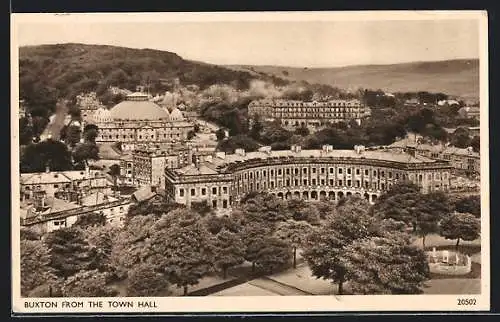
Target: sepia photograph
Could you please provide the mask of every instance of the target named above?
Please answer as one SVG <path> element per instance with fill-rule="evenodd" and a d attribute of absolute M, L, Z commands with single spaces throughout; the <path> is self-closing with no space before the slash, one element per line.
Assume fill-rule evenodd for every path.
<path fill-rule="evenodd" d="M 81 14 L 12 14 L 12 87 L 11 119 L 12 163 L 12 306 L 15 313 L 292 311 L 489 310 L 489 263 L 488 54 L 487 13 L 482 11 L 454 11 L 340 12 L 293 12 Z"/>

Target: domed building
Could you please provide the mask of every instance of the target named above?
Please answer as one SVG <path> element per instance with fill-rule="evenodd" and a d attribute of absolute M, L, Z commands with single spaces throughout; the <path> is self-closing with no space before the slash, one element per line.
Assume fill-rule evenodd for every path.
<path fill-rule="evenodd" d="M 195 128 L 191 122 L 186 121 L 180 110 L 174 108 L 171 113 L 166 109 L 161 107 L 149 99 L 148 95 L 141 93 L 134 93 L 127 96 L 125 100 L 116 105 L 108 111 L 102 113 L 101 117 L 97 118 L 95 123 L 99 128 L 99 134 L 96 140 L 98 142 L 122 142 L 122 150 L 133 150 L 137 144 L 177 143 L 187 140 L 187 133 Z"/>

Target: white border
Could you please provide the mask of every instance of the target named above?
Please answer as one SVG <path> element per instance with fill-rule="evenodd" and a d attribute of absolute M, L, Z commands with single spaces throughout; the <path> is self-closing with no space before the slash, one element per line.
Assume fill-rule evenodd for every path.
<path fill-rule="evenodd" d="M 186 313 L 203 312 L 267 312 L 372 311 L 467 311 L 490 310 L 490 300 L 489 168 L 488 91 L 488 24 L 486 11 L 358 11 L 356 12 L 293 12 L 199 13 L 129 13 L 111 14 L 107 13 L 79 14 L 11 14 L 11 78 L 12 82 L 11 98 L 11 155 L 12 209 L 19 209 L 19 187 L 18 88 L 18 49 L 16 39 L 18 25 L 26 22 L 63 23 L 67 21 L 82 23 L 101 22 L 113 23 L 124 22 L 166 22 L 255 21 L 311 21 L 410 20 L 477 19 L 480 23 L 480 81 L 481 123 L 481 193 L 482 239 L 481 244 L 482 282 L 480 295 L 410 295 L 398 296 L 394 295 L 338 296 L 313 296 L 259 297 L 253 296 L 223 297 L 175 297 L 153 298 L 68 298 L 39 299 L 37 300 L 58 302 L 58 309 L 24 309 L 24 301 L 20 295 L 20 285 L 19 232 L 20 226 L 19 213 L 12 211 L 12 310 L 16 313 L 91 313 L 160 312 L 165 313 L 182 312 Z M 109 300 L 115 301 L 122 300 L 135 302 L 134 308 L 113 309 L 105 306 Z M 62 301 L 81 300 L 86 304 L 81 309 L 61 308 Z M 457 298 L 476 298 L 476 306 L 457 306 Z M 157 308 L 137 309 L 137 302 L 144 301 L 155 301 Z M 92 309 L 87 305 L 89 301 L 102 301 L 104 305 L 102 309 Z M 37 301 L 31 297 L 28 301 Z"/>

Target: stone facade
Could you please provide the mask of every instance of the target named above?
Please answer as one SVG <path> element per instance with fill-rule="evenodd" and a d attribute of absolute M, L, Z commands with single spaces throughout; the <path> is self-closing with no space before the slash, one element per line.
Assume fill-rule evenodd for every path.
<path fill-rule="evenodd" d="M 365 151 L 363 147 L 356 147 L 355 151 L 345 150 L 333 150 L 331 146 L 324 146 L 322 150 L 304 150 L 294 145 L 290 151 L 271 151 L 268 146 L 257 152 L 247 153 L 239 148 L 234 155 L 218 154 L 214 157 L 206 158 L 203 162 L 180 169 L 166 169 L 166 192 L 171 200 L 190 206 L 192 202 L 205 201 L 215 209 L 224 210 L 229 208 L 246 194 L 252 192 L 268 192 L 285 199 L 298 198 L 309 200 L 317 200 L 327 198 L 331 200 L 338 200 L 343 197 L 356 194 L 362 196 L 372 202 L 381 194 L 399 180 L 409 180 L 421 186 L 424 193 L 437 190 L 448 191 L 450 184 L 450 175 L 451 167 L 448 162 L 428 159 L 420 156 L 412 156 L 405 153 L 393 153 L 386 151 Z"/>
<path fill-rule="evenodd" d="M 368 115 L 368 109 L 358 100 L 332 100 L 324 102 L 313 101 L 309 102 L 289 100 L 257 100 L 250 103 L 248 107 L 248 112 L 251 117 L 259 115 L 262 119 L 271 121 L 279 119 L 283 127 L 290 128 L 303 126 L 312 127 L 317 127 L 328 124 L 342 122 L 348 122 L 353 120 L 360 124 L 362 119 Z"/>

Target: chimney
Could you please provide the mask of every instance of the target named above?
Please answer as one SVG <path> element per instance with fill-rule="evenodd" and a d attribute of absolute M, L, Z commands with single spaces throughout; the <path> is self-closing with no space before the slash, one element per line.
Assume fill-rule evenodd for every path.
<path fill-rule="evenodd" d="M 333 150 L 333 146 L 331 145 L 323 145 L 322 148 L 323 151 L 329 153 L 327 152 L 332 152 Z"/>
<path fill-rule="evenodd" d="M 50 168 L 49 165 L 46 165 L 45 170 L 46 173 L 49 173 L 50 172 Z"/>
<path fill-rule="evenodd" d="M 365 149 L 366 148 L 362 145 L 355 145 L 354 148 L 357 154 L 361 154 Z"/>
<path fill-rule="evenodd" d="M 235 149 L 235 154 L 242 156 L 245 156 L 245 150 L 241 148 L 237 148 L 239 149 Z"/>

